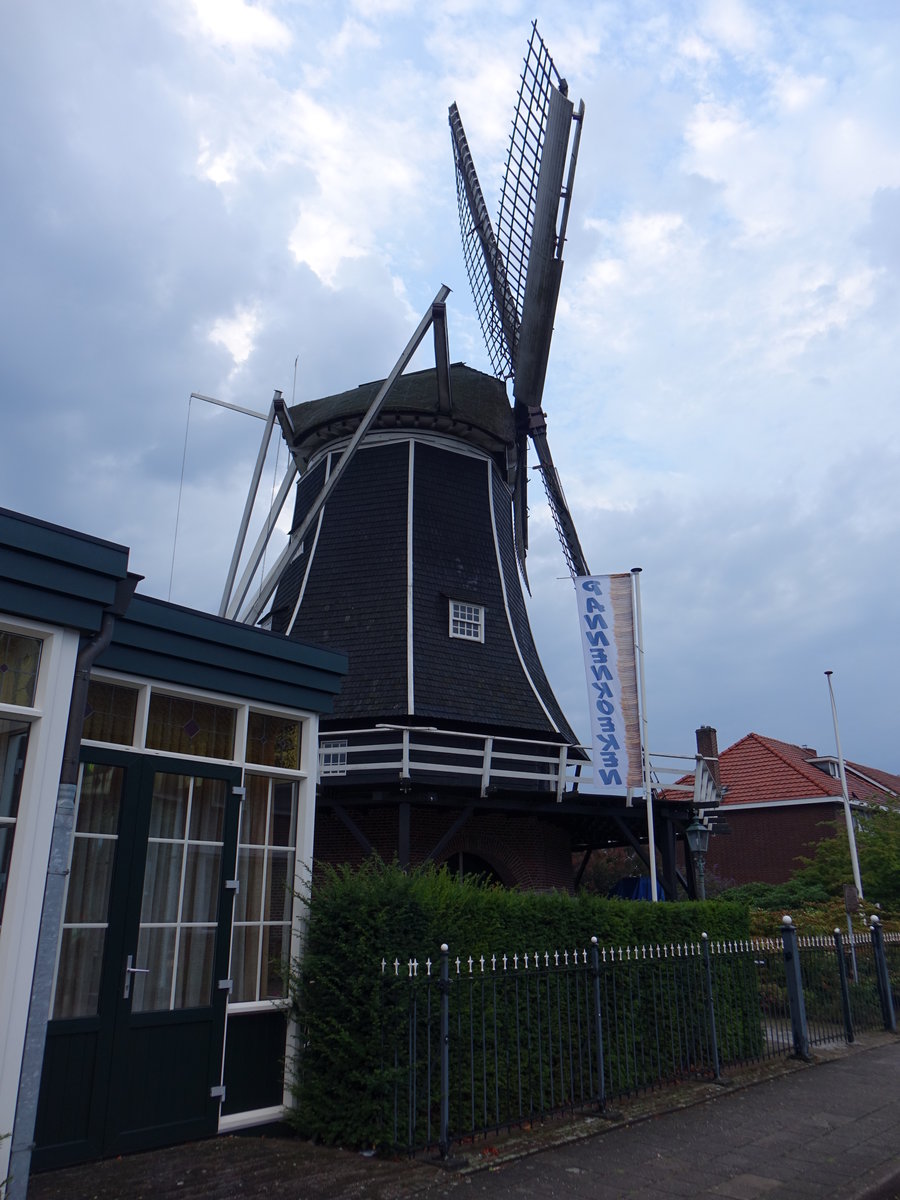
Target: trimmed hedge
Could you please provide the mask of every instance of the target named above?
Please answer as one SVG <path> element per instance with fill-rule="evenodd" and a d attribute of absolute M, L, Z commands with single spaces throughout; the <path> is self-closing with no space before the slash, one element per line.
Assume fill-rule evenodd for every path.
<path fill-rule="evenodd" d="M 394 1026 L 398 1015 L 383 1012 L 382 960 L 438 960 L 440 943 L 448 942 L 452 957 L 584 948 L 595 935 L 602 946 L 697 942 L 704 931 L 713 939 L 739 939 L 749 937 L 747 908 L 722 902 L 650 903 L 609 900 L 594 896 L 526 893 L 464 881 L 431 867 L 407 873 L 372 859 L 355 871 L 348 867 L 326 868 L 313 886 L 303 960 L 292 971 L 292 998 L 302 1042 L 296 1073 L 294 1123 L 303 1134 L 332 1144 L 369 1145 L 383 1143 L 384 1106 L 391 1084 L 383 1068 L 383 1041 L 386 1025 Z"/>

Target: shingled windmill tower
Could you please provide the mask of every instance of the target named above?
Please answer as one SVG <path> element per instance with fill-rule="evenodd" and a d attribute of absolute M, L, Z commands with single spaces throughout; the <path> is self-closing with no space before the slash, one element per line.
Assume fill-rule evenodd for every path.
<path fill-rule="evenodd" d="M 349 669 L 332 718 L 321 723 L 316 859 L 354 861 L 372 850 L 405 864 L 432 860 L 529 886 L 566 887 L 572 880 L 570 830 L 558 819 L 584 756 L 546 678 L 530 628 L 523 594 L 527 549 L 526 457 L 528 437 L 532 438 L 571 572 L 586 574 L 584 559 L 547 444 L 541 401 L 562 265 L 561 257 L 584 105 L 576 112 L 535 26 L 523 70 L 496 233 L 491 226 L 456 105 L 449 110 L 465 258 L 495 374 L 489 375 L 449 361 L 444 287 L 390 377 L 288 409 L 277 394 L 273 410 L 299 476 L 290 543 L 244 615 L 255 622 L 266 614 L 274 630 L 348 653 Z M 401 373 L 429 327 L 434 331 L 435 368 L 410 374 Z M 222 611 L 237 612 L 248 587 L 231 594 L 232 573 Z"/>

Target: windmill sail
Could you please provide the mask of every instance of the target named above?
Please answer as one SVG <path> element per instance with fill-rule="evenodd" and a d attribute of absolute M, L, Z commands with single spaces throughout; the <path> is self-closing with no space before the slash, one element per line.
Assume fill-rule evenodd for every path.
<path fill-rule="evenodd" d="M 546 421 L 541 405 L 562 272 L 562 253 L 584 108 L 581 102 L 577 112 L 534 23 L 520 84 L 495 234 L 491 224 L 456 104 L 450 107 L 450 120 L 456 165 L 459 214 L 464 256 L 475 303 L 495 375 L 512 380 L 515 405 L 516 439 L 513 499 L 517 556 L 526 582 L 525 559 L 527 551 L 527 438 L 534 440 L 554 520 L 573 577 L 587 567 L 546 439 Z M 574 122 L 575 130 L 565 185 L 566 162 Z"/>
<path fill-rule="evenodd" d="M 554 465 L 546 435 L 546 426 L 540 409 L 537 419 L 542 427 L 532 429 L 531 434 L 538 457 L 543 480 L 555 526 L 563 549 L 569 571 L 573 579 L 588 573 L 588 567 L 562 487 L 558 473 Z"/>
<path fill-rule="evenodd" d="M 484 200 L 458 109 L 454 102 L 449 111 L 456 169 L 458 206 L 465 261 L 483 333 L 495 375 L 499 378 L 509 378 L 512 374 L 513 358 L 518 337 L 519 317 L 515 298 L 509 287 L 504 263 Z"/>

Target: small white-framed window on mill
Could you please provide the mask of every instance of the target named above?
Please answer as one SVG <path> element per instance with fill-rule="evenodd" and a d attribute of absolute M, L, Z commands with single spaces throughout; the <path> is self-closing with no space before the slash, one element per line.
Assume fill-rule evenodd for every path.
<path fill-rule="evenodd" d="M 484 607 L 451 600 L 449 618 L 449 637 L 484 642 Z"/>
<path fill-rule="evenodd" d="M 345 776 L 347 772 L 347 764 L 348 742 L 346 738 L 320 741 L 319 756 L 320 776 Z"/>

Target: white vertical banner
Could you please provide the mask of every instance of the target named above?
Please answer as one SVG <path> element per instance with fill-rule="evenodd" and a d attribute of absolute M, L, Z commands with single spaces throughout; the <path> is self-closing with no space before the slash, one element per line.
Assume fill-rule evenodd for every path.
<path fill-rule="evenodd" d="M 639 790 L 642 786 L 642 755 L 637 682 L 632 574 L 625 573 L 602 576 L 583 576 L 576 579 L 579 618 L 591 717 L 591 742 L 595 789 L 605 794 L 621 794 L 628 788 Z"/>

